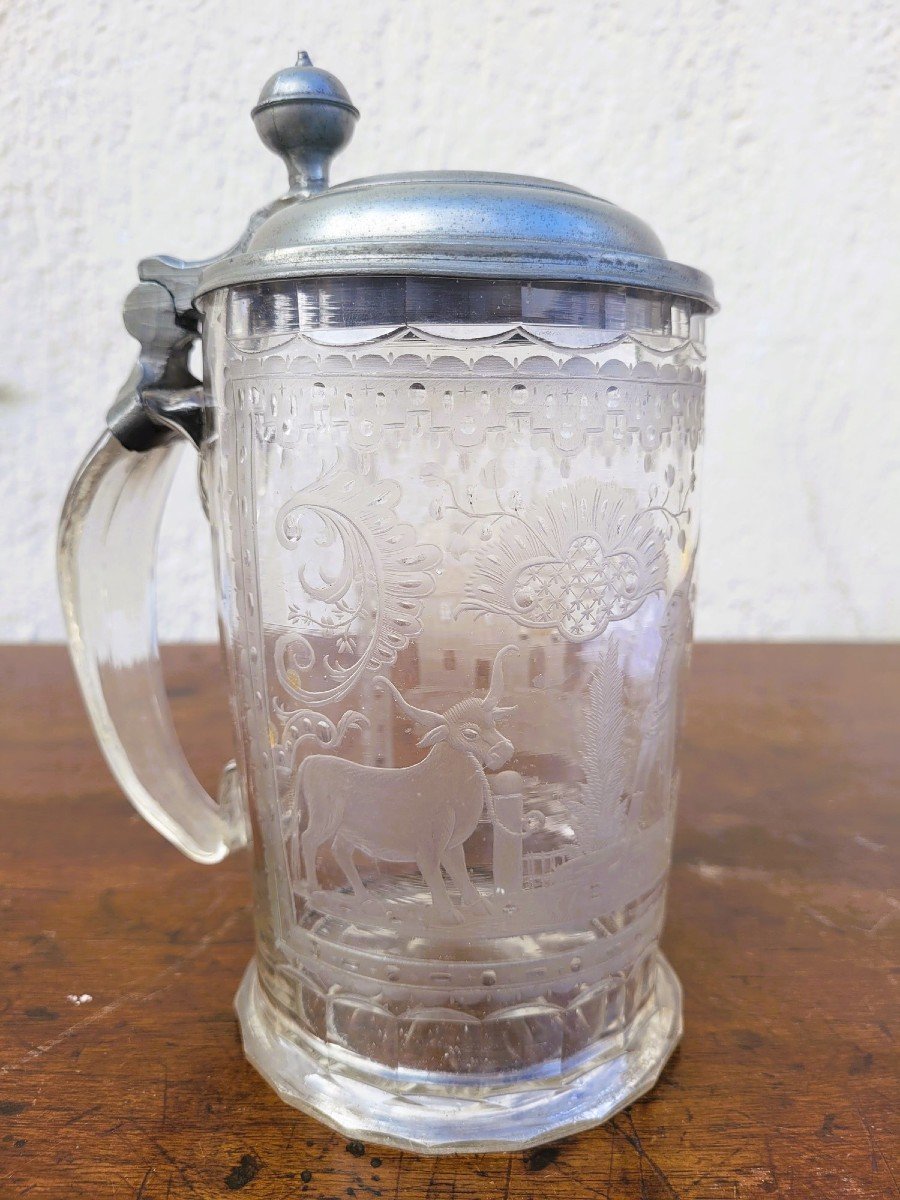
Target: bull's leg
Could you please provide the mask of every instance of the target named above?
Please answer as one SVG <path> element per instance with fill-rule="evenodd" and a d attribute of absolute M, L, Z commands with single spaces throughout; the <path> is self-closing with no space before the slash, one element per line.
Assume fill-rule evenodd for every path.
<path fill-rule="evenodd" d="M 318 880 L 316 866 L 317 852 L 323 840 L 319 831 L 310 827 L 305 830 L 300 839 L 304 866 L 304 870 L 307 886 L 311 891 L 318 888 Z"/>
<path fill-rule="evenodd" d="M 446 869 L 451 879 L 459 890 L 463 904 L 469 906 L 476 905 L 487 909 L 487 903 L 473 883 L 468 873 L 463 844 L 445 850 L 442 860 L 442 864 Z"/>
<path fill-rule="evenodd" d="M 450 923 L 456 923 L 463 920 L 462 915 L 454 908 L 448 894 L 442 873 L 438 854 L 429 854 L 427 858 L 420 858 L 417 864 L 427 885 L 431 891 L 433 908 L 436 915 L 443 921 Z"/>
<path fill-rule="evenodd" d="M 353 857 L 354 846 L 348 841 L 339 835 L 332 844 L 332 848 L 335 858 L 349 881 L 357 898 L 363 900 L 368 899 L 368 894 L 357 869 Z"/>

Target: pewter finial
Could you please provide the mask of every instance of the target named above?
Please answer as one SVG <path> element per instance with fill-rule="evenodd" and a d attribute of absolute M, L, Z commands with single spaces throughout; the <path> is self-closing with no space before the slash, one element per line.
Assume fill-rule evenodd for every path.
<path fill-rule="evenodd" d="M 254 123 L 265 145 L 284 160 L 288 171 L 291 195 L 308 196 L 327 189 L 330 161 L 349 141 L 359 114 L 342 83 L 332 74 L 314 66 L 306 51 L 299 51 L 295 65 L 277 72 L 266 83 L 252 112 Z"/>

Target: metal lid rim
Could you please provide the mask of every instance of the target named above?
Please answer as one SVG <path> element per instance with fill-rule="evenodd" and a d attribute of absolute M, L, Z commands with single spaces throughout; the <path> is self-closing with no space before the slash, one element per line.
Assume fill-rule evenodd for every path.
<path fill-rule="evenodd" d="M 547 244 L 534 243 L 504 247 L 453 243 L 447 238 L 443 251 L 432 243 L 427 248 L 411 245 L 380 248 L 354 243 L 333 243 L 327 246 L 297 246 L 267 251 L 257 255 L 243 254 L 213 263 L 200 277 L 195 298 L 222 287 L 321 275 L 396 275 L 485 278 L 609 284 L 670 293 L 703 302 L 712 313 L 718 310 L 711 279 L 701 270 L 670 260 L 628 252 L 592 251 L 587 245 L 570 253 L 547 253 Z"/>

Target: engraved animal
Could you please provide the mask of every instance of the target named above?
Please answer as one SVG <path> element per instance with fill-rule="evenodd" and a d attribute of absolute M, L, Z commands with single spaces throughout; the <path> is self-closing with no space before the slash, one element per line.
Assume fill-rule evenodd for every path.
<path fill-rule="evenodd" d="M 510 644 L 499 651 L 494 661 L 489 688 L 484 698 L 470 697 L 439 713 L 410 705 L 386 677 L 377 680 L 391 692 L 397 709 L 426 730 L 417 744 L 429 752 L 418 764 L 400 768 L 373 767 L 322 754 L 305 758 L 297 776 L 295 812 L 304 809 L 308 820 L 300 842 L 308 887 L 317 887 L 316 857 L 320 846 L 329 843 L 358 900 L 368 895 L 352 857 L 356 849 L 387 862 L 415 862 L 430 890 L 435 913 L 442 921 L 455 922 L 464 919 L 450 900 L 442 872 L 443 867 L 459 891 L 464 905 L 483 905 L 483 899 L 468 876 L 463 845 L 475 829 L 485 805 L 493 812 L 490 789 L 484 768 L 499 769 L 515 752 L 512 743 L 497 730 L 497 723 L 515 710 L 501 705 L 503 660 L 517 649 Z"/>

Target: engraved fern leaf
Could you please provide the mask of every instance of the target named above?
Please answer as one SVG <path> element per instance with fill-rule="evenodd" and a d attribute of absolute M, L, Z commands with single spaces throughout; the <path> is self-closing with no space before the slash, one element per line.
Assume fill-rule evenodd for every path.
<path fill-rule="evenodd" d="M 615 641 L 610 640 L 606 651 L 591 676 L 588 688 L 589 701 L 584 724 L 583 749 L 585 776 L 581 802 L 571 813 L 577 839 L 587 854 L 614 839 L 624 819 L 631 752 L 632 719 L 626 704 L 624 675 Z"/>

